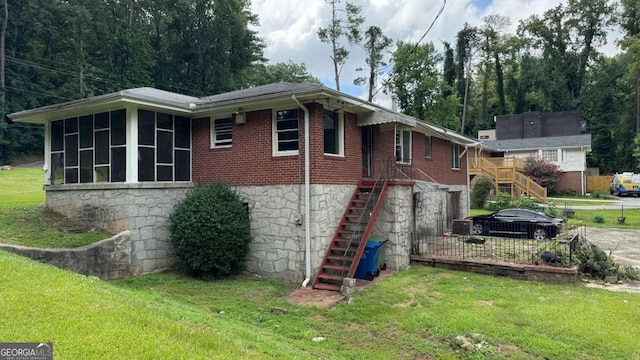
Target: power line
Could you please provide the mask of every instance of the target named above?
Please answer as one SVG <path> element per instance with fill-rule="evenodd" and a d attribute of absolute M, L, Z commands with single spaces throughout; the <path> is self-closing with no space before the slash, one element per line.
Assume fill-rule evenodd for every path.
<path fill-rule="evenodd" d="M 76 99 L 68 98 L 55 95 L 54 95 L 50 93 L 46 93 L 34 91 L 23 89 L 7 86 L 5 86 L 6 88 L 18 91 L 31 93 L 41 95 L 57 98 L 65 100 L 78 100 Z"/>
<path fill-rule="evenodd" d="M 426 30 L 421 37 L 415 44 L 412 49 L 408 52 L 397 67 L 392 73 L 388 81 L 391 81 L 396 74 L 406 65 L 406 63 L 413 52 L 415 52 L 419 45 L 426 36 L 429 33 L 444 10 L 446 5 L 446 0 L 444 0 L 439 10 L 430 25 Z M 384 87 L 381 85 L 373 93 L 373 97 Z M 382 69 L 386 68 L 393 65 L 390 64 L 383 68 Z"/>

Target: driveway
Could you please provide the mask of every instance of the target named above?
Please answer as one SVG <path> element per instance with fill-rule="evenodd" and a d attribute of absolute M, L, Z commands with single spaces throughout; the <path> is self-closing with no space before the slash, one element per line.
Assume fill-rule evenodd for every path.
<path fill-rule="evenodd" d="M 612 254 L 613 260 L 622 265 L 629 265 L 640 269 L 640 230 L 615 229 L 611 228 L 594 228 L 586 227 L 583 234 L 588 241 L 596 245 L 606 252 Z"/>

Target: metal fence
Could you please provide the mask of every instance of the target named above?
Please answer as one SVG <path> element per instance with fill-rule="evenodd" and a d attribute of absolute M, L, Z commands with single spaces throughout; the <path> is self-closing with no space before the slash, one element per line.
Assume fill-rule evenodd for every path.
<path fill-rule="evenodd" d="M 570 267 L 573 262 L 573 255 L 577 245 L 579 236 L 576 232 L 568 239 L 553 239 L 537 240 L 526 238 L 515 238 L 492 236 L 455 235 L 433 235 L 418 232 L 412 234 L 412 254 L 424 257 L 434 257 L 467 260 L 474 260 L 515 263 L 519 264 L 548 265 L 562 267 Z"/>

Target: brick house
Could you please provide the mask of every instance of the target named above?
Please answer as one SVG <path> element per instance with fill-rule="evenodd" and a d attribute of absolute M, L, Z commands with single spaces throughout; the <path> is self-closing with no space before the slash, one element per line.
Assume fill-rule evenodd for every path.
<path fill-rule="evenodd" d="M 114 232 L 131 231 L 131 275 L 163 270 L 171 265 L 167 218 L 173 206 L 194 183 L 220 180 L 233 186 L 247 204 L 252 224 L 253 239 L 247 270 L 264 275 L 308 282 L 313 275 L 318 275 L 323 264 L 330 264 L 331 247 L 347 232 L 360 238 L 374 233 L 389 238 L 386 263 L 393 268 L 402 268 L 409 263 L 412 233 L 418 229 L 435 233 L 449 230 L 453 218 L 462 218 L 468 214 L 467 149 L 478 144 L 475 140 L 320 85 L 278 83 L 201 98 L 190 97 L 150 88 L 138 88 L 10 114 L 14 121 L 43 124 L 45 129 L 45 187 L 47 205 L 62 214 Z M 357 263 L 362 246 L 356 240 L 351 261 Z M 348 222 L 359 209 L 361 222 L 350 229 Z M 355 205 L 360 202 L 370 204 L 370 210 Z"/>

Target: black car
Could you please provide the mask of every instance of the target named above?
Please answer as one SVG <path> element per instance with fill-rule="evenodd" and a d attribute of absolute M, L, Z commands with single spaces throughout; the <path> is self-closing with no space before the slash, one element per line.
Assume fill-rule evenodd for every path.
<path fill-rule="evenodd" d="M 493 234 L 507 236 L 525 236 L 537 240 L 542 240 L 551 237 L 555 237 L 561 230 L 564 226 L 564 219 L 553 217 L 541 212 L 525 209 L 514 208 L 501 210 L 487 215 L 468 217 L 467 220 L 473 220 L 472 231 L 473 235 L 491 235 Z"/>

